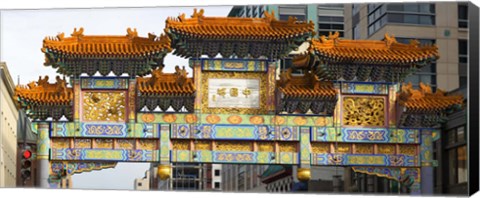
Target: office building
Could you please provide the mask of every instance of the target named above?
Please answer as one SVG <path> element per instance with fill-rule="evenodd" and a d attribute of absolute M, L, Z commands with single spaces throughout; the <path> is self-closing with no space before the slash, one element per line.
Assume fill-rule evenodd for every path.
<path fill-rule="evenodd" d="M 15 187 L 17 182 L 17 132 L 18 110 L 13 99 L 14 93 L 14 84 L 7 67 L 6 63 L 0 61 L 0 112 L 1 110 L 0 119 L 0 187 Z"/>
<path fill-rule="evenodd" d="M 267 192 L 266 185 L 261 182 L 261 176 L 268 166 L 264 165 L 254 165 L 232 164 L 223 164 L 221 171 L 222 187 L 222 191 L 229 192 Z"/>

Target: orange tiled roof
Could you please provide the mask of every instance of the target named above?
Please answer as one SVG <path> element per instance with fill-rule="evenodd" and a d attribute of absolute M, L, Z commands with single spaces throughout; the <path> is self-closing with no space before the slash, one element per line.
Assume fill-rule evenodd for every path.
<path fill-rule="evenodd" d="M 328 39 L 323 35 L 318 39 L 313 39 L 312 42 L 311 49 L 318 55 L 340 62 L 376 63 L 383 64 L 400 63 L 405 64 L 421 62 L 428 59 L 439 59 L 438 48 L 434 45 L 428 45 L 420 46 L 419 42 L 413 39 L 410 44 L 406 44 L 398 43 L 394 37 L 387 34 L 386 33 L 384 41 L 360 40 L 345 40 L 338 38 L 338 31 L 334 34 L 329 34 Z"/>
<path fill-rule="evenodd" d="M 163 52 L 164 50 L 171 51 L 170 44 L 170 40 L 168 36 L 162 35 L 159 37 L 149 33 L 147 38 L 139 37 L 136 29 L 132 30 L 128 27 L 126 36 L 89 36 L 83 35 L 83 27 L 78 30 L 75 28 L 74 32 L 71 35 L 71 37 L 65 38 L 63 32 L 55 37 L 48 37 L 43 40 L 43 45 L 42 52 L 51 51 L 75 55 L 146 55 L 146 54 Z"/>
<path fill-rule="evenodd" d="M 61 80 L 59 76 L 57 76 L 57 82 L 51 85 L 48 81 L 48 76 L 46 76 L 43 80 L 40 76 L 38 82 L 30 82 L 27 86 L 21 85 L 17 85 L 15 89 L 15 96 L 22 101 L 28 103 L 46 104 L 51 105 L 65 104 L 69 104 L 73 99 L 73 92 L 72 88 L 67 88 L 65 79 Z"/>
<path fill-rule="evenodd" d="M 447 109 L 455 105 L 463 105 L 463 96 L 458 95 L 456 96 L 448 96 L 441 90 L 437 90 L 436 93 L 432 93 L 430 86 L 420 83 L 420 90 L 414 90 L 411 83 L 402 86 L 402 91 L 398 94 L 398 98 L 399 104 L 407 108 L 407 110 L 414 111 L 430 112 L 433 111 L 442 111 Z"/>
<path fill-rule="evenodd" d="M 164 31 L 182 34 L 199 38 L 213 38 L 250 39 L 276 39 L 293 37 L 308 33 L 314 34 L 314 25 L 312 21 L 308 22 L 310 23 L 298 22 L 293 18 L 291 18 L 287 21 L 280 21 L 275 18 L 273 12 L 272 14 L 265 12 L 265 18 L 251 18 L 229 17 L 204 17 L 202 8 L 199 12 L 195 9 L 193 15 L 187 20 L 184 13 L 177 18 L 173 18 L 171 17 L 166 20 L 166 27 Z"/>
<path fill-rule="evenodd" d="M 313 99 L 322 97 L 334 98 L 337 94 L 333 86 L 333 83 L 329 81 L 319 81 L 315 74 L 307 73 L 303 76 L 291 76 L 291 68 L 281 74 L 280 80 L 277 82 L 278 88 L 286 97 L 296 97 L 309 98 Z"/>
<path fill-rule="evenodd" d="M 137 85 L 138 89 L 142 94 L 169 95 L 175 95 L 179 94 L 184 95 L 184 94 L 189 95 L 193 94 L 195 91 L 195 89 L 192 78 L 187 78 L 187 73 L 185 68 L 181 69 L 176 65 L 176 72 L 168 74 L 162 72 L 163 67 L 152 71 L 152 77 L 137 77 Z"/>

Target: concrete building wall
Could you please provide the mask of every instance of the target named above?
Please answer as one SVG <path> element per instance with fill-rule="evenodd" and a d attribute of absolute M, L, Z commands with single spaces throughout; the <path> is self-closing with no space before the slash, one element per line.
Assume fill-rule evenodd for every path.
<path fill-rule="evenodd" d="M 5 63 L 0 63 L 0 79 L 1 77 L 0 84 L 0 187 L 16 187 L 17 159 L 17 129 L 18 111 L 13 100 L 13 95 L 14 85 L 9 73 L 7 67 Z"/>
<path fill-rule="evenodd" d="M 392 34 L 397 38 L 433 39 L 438 47 L 439 51 L 440 57 L 436 62 L 436 87 L 446 91 L 450 91 L 459 88 L 459 69 L 458 46 L 458 39 L 468 39 L 468 29 L 458 27 L 458 2 L 439 2 L 435 4 L 435 25 L 398 24 L 388 23 L 377 31 L 369 36 L 368 33 L 368 4 L 359 4 L 360 8 L 360 21 L 358 25 L 360 28 L 360 34 L 359 39 L 376 40 L 383 40 L 385 33 Z M 347 11 L 345 12 L 347 21 L 346 24 L 346 36 L 352 36 L 353 29 L 351 24 L 352 12 Z"/>
<path fill-rule="evenodd" d="M 150 170 L 147 170 L 145 173 L 145 177 L 141 178 L 139 178 L 135 179 L 134 184 L 134 190 L 150 190 Z"/>
<path fill-rule="evenodd" d="M 260 176 L 267 167 L 263 165 L 253 165 L 231 164 L 223 164 L 222 167 L 222 191 L 231 192 L 266 192 L 266 185 L 261 182 Z"/>

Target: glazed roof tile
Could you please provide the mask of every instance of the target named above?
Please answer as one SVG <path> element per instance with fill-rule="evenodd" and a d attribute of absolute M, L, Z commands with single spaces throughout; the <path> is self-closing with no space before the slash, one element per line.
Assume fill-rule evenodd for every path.
<path fill-rule="evenodd" d="M 185 13 L 176 18 L 169 17 L 166 21 L 166 26 L 165 31 L 175 33 L 201 38 L 235 39 L 280 39 L 294 37 L 309 33 L 314 34 L 314 24 L 310 21 L 309 23 L 301 22 L 297 22 L 295 18 L 291 18 L 287 21 L 280 21 L 275 18 L 273 14 L 265 12 L 265 18 L 251 18 L 229 17 L 207 17 L 203 16 L 203 9 L 197 12 L 195 8 L 194 14 L 189 19 L 185 18 Z"/>
<path fill-rule="evenodd" d="M 417 112 L 434 112 L 443 111 L 448 109 L 456 105 L 461 106 L 463 103 L 463 96 L 459 95 L 454 95 L 450 96 L 446 95 L 444 91 L 438 90 L 434 93 L 432 93 L 430 86 L 420 83 L 420 89 L 418 90 L 413 89 L 411 83 L 402 86 L 402 91 L 398 94 L 399 98 L 399 104 L 407 108 L 407 110 Z"/>
<path fill-rule="evenodd" d="M 175 73 L 163 73 L 161 68 L 152 71 L 152 77 L 137 77 L 137 86 L 140 93 L 148 95 L 150 94 L 155 95 L 189 95 L 194 94 L 195 90 L 192 78 L 187 78 L 185 68 L 181 69 L 177 65 Z"/>
<path fill-rule="evenodd" d="M 360 40 L 346 40 L 338 38 L 338 31 L 334 34 L 329 34 L 328 39 L 323 35 L 318 39 L 313 39 L 312 42 L 311 49 L 318 55 L 339 62 L 366 63 L 389 64 L 399 63 L 402 64 L 418 63 L 430 59 L 439 59 L 438 48 L 434 45 L 420 45 L 418 41 L 414 40 L 411 40 L 410 44 L 398 43 L 394 37 L 387 34 L 386 33 L 384 41 Z"/>
<path fill-rule="evenodd" d="M 278 89 L 287 97 L 297 97 L 314 99 L 317 98 L 335 98 L 337 94 L 336 90 L 335 90 L 332 82 L 328 81 L 319 81 L 315 75 L 311 73 L 308 73 L 303 76 L 295 76 L 291 75 L 291 70 L 287 70 L 287 71 L 281 74 L 281 77 L 277 84 L 278 84 Z"/>
<path fill-rule="evenodd" d="M 48 83 L 48 77 L 41 79 L 40 77 L 38 82 L 30 82 L 27 86 L 21 85 L 17 85 L 15 89 L 15 96 L 17 99 L 30 104 L 54 105 L 65 104 L 69 104 L 73 99 L 73 89 L 66 87 L 65 79 L 61 80 L 57 75 L 57 82 L 53 84 Z"/>
<path fill-rule="evenodd" d="M 83 35 L 83 27 L 78 30 L 75 28 L 74 32 L 71 35 L 71 37 L 65 38 L 63 32 L 55 37 L 48 37 L 43 40 L 43 45 L 42 52 L 52 51 L 66 54 L 77 55 L 121 55 L 125 56 L 130 55 L 145 55 L 164 52 L 164 51 L 171 52 L 170 43 L 168 36 L 162 35 L 158 37 L 152 34 L 148 34 L 148 38 L 138 36 L 136 29 L 132 30 L 128 27 L 126 36 L 91 36 Z"/>

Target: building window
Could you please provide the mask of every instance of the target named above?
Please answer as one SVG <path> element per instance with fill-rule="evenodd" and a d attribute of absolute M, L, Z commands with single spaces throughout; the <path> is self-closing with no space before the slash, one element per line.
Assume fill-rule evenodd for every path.
<path fill-rule="evenodd" d="M 459 85 L 460 87 L 464 87 L 467 86 L 467 75 L 468 55 L 468 44 L 467 40 L 458 40 L 458 53 L 459 61 L 458 59 L 459 65 L 458 64 L 459 74 Z"/>
<path fill-rule="evenodd" d="M 217 169 L 215 170 L 214 171 L 215 176 L 220 176 L 220 170 Z"/>
<path fill-rule="evenodd" d="M 324 4 L 317 7 L 318 11 L 318 29 L 319 35 L 323 35 L 328 36 L 329 32 L 339 32 L 340 36 L 340 37 L 344 37 L 344 5 L 342 4 Z"/>
<path fill-rule="evenodd" d="M 432 92 L 436 90 L 436 62 L 434 61 L 429 64 L 419 69 L 414 73 L 405 78 L 405 82 L 411 82 L 413 87 L 415 88 L 419 88 L 420 81 L 421 82 L 425 84 L 429 84 L 432 88 Z M 433 39 L 416 39 L 420 44 L 421 45 L 431 45 L 435 44 L 435 40 Z M 408 44 L 414 38 L 396 38 L 396 40 L 400 43 Z"/>
<path fill-rule="evenodd" d="M 449 169 L 448 180 L 450 185 L 465 183 L 467 182 L 467 154 L 466 145 L 465 124 L 456 128 L 452 129 L 447 132 L 447 144 L 448 168 Z"/>
<path fill-rule="evenodd" d="M 297 21 L 306 21 L 307 10 L 307 6 L 305 5 L 290 5 L 286 6 L 279 6 L 279 19 L 282 20 L 288 20 L 289 16 L 296 17 Z"/>
<path fill-rule="evenodd" d="M 220 187 L 220 182 L 215 182 L 214 184 L 214 188 L 217 189 L 221 188 Z"/>
<path fill-rule="evenodd" d="M 370 35 L 376 32 L 388 23 L 414 24 L 421 25 L 435 25 L 435 4 L 423 3 L 395 3 L 391 4 L 376 4 L 368 6 L 368 34 Z"/>
<path fill-rule="evenodd" d="M 140 187 L 143 185 L 141 184 L 143 183 L 139 182 L 136 184 Z"/>
<path fill-rule="evenodd" d="M 468 28 L 468 5 L 466 4 L 458 4 L 458 27 L 461 28 Z"/>

